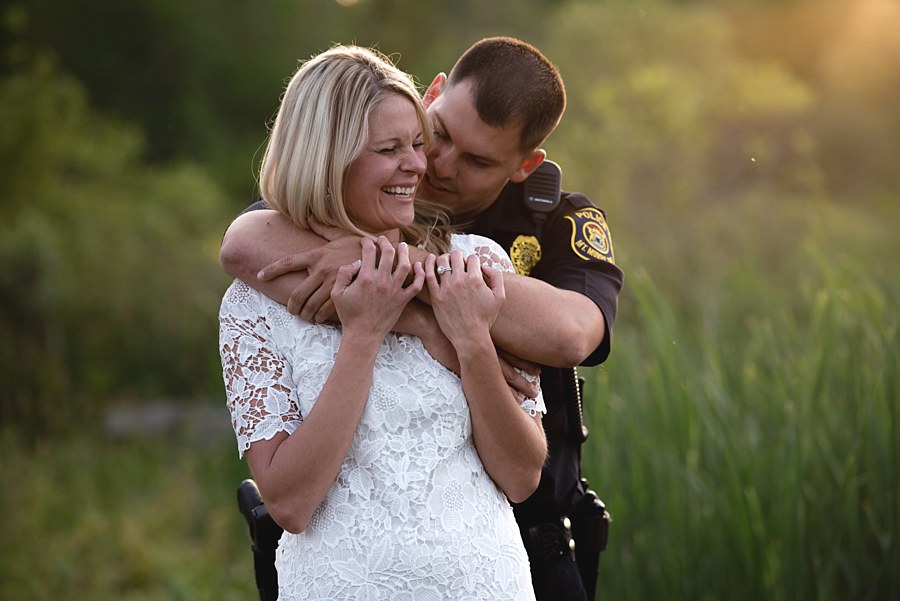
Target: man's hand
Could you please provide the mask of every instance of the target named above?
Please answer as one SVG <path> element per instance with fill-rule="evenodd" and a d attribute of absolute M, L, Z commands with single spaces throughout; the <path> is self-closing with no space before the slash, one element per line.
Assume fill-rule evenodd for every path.
<path fill-rule="evenodd" d="M 286 306 L 292 292 L 307 276 L 305 270 L 286 273 L 281 277 L 267 281 L 258 279 L 259 270 L 279 258 L 313 249 L 326 244 L 325 240 L 312 231 L 299 228 L 285 215 L 270 209 L 248 211 L 235 219 L 224 235 L 220 252 L 220 261 L 222 268 L 228 275 L 242 280 L 255 289 L 276 301 Z"/>
<path fill-rule="evenodd" d="M 258 274 L 258 278 L 263 281 L 269 281 L 287 273 L 305 270 L 309 276 L 292 291 L 287 306 L 289 311 L 312 323 L 321 323 L 336 318 L 336 313 L 330 295 L 337 277 L 337 272 L 342 265 L 351 264 L 361 258 L 360 237 L 345 232 L 343 236 L 336 237 L 325 245 L 305 252 L 286 256 L 264 267 Z M 331 231 L 337 228 L 326 228 Z"/>
<path fill-rule="evenodd" d="M 535 398 L 538 394 L 540 390 L 538 386 L 531 382 L 521 372 L 525 372 L 533 376 L 539 376 L 540 372 L 540 368 L 537 364 L 524 360 L 498 348 L 497 349 L 501 370 L 505 379 L 510 387 L 515 393 L 520 394 L 525 398 Z"/>

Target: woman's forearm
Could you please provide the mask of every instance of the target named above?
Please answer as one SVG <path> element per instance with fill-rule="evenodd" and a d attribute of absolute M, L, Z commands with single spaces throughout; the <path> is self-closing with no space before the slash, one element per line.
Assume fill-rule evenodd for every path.
<path fill-rule="evenodd" d="M 476 447 L 487 472 L 512 502 L 521 502 L 531 495 L 539 484 L 541 469 L 546 458 L 546 442 L 539 417 L 531 417 L 522 410 L 503 377 L 493 344 L 485 331 L 482 335 L 474 335 L 463 342 L 457 343 L 463 388 L 470 408 Z"/>

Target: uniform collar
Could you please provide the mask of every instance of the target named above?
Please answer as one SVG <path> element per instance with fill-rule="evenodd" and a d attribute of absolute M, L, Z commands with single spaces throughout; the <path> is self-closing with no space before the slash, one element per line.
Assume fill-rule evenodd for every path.
<path fill-rule="evenodd" d="M 471 225 L 466 231 L 495 239 L 499 237 L 495 232 L 502 231 L 513 231 L 518 232 L 529 231 L 535 228 L 529 214 L 526 210 L 522 199 L 523 187 L 521 183 L 508 182 L 494 202 L 487 209 L 476 216 Z"/>

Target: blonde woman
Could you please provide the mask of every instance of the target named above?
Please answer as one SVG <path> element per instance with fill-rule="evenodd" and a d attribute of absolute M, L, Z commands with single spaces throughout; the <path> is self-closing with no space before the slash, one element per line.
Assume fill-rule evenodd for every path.
<path fill-rule="evenodd" d="M 362 260 L 341 268 L 331 294 L 341 325 L 307 323 L 237 279 L 226 292 L 220 311 L 220 346 L 227 397 L 240 453 L 245 456 L 270 513 L 285 530 L 276 553 L 280 599 L 533 599 L 528 562 L 509 502 L 525 500 L 536 487 L 547 451 L 541 421 L 543 399 L 519 399 L 505 383 L 489 332 L 505 296 L 499 270 L 513 269 L 503 250 L 486 238 L 451 234 L 438 211 L 414 197 L 423 175 L 430 128 L 413 82 L 380 54 L 357 47 L 336 47 L 304 63 L 290 81 L 271 132 L 260 174 L 260 189 L 265 202 L 305 229 L 312 220 L 362 236 Z M 399 318 L 417 295 L 429 297 L 440 334 L 455 352 L 455 373 L 431 357 L 421 337 L 393 333 Z M 424 264 L 410 262 L 408 243 L 430 251 Z"/>

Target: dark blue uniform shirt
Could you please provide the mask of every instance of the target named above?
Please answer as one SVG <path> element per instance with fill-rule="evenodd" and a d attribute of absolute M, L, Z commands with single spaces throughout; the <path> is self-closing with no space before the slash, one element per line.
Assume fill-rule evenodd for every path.
<path fill-rule="evenodd" d="M 618 295 L 623 283 L 623 272 L 614 264 L 614 253 L 604 213 L 582 195 L 563 191 L 559 206 L 546 216 L 545 223 L 538 225 L 523 201 L 522 185 L 509 183 L 494 204 L 462 230 L 492 238 L 507 250 L 518 272 L 544 281 L 558 288 L 575 291 L 591 299 L 600 309 L 606 319 L 606 335 L 598 347 L 582 364 L 586 366 L 598 365 L 607 358 L 618 305 Z M 556 520 L 571 511 L 583 493 L 578 484 L 580 476 L 580 449 L 570 436 L 570 430 L 578 425 L 569 423 L 565 406 L 566 389 L 573 377 L 572 370 L 543 366 L 541 373 L 541 384 L 547 408 L 543 421 L 548 443 L 549 460 L 544 468 L 538 489 L 528 500 L 514 507 L 520 527 Z"/>

